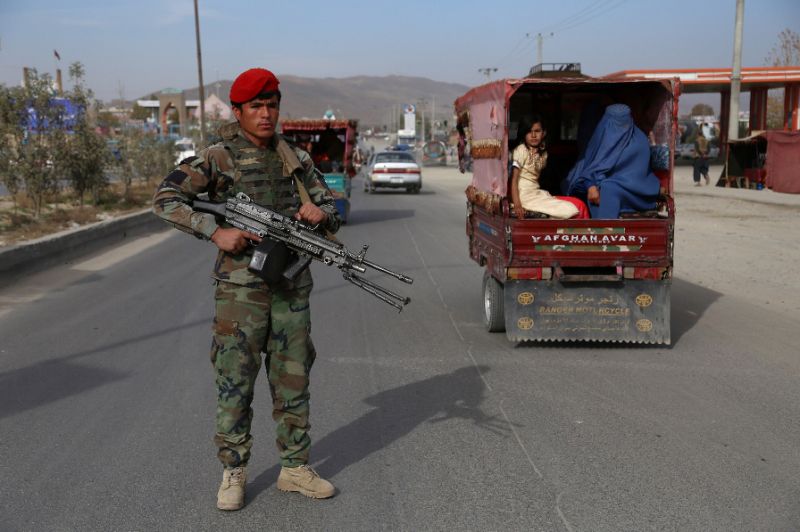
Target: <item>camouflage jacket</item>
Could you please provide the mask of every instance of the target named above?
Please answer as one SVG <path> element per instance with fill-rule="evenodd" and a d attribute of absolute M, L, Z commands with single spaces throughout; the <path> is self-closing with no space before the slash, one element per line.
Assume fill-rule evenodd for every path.
<path fill-rule="evenodd" d="M 329 189 L 318 179 L 310 157 L 306 152 L 291 146 L 279 135 L 275 135 L 272 145 L 266 148 L 258 148 L 243 135 L 236 122 L 220 128 L 221 141 L 202 150 L 195 156 L 185 159 L 164 179 L 155 192 L 152 206 L 155 214 L 179 229 L 200 238 L 209 239 L 219 226 L 230 227 L 209 214 L 197 212 L 192 209 L 191 202 L 200 194 L 207 193 L 210 201 L 221 202 L 239 192 L 244 192 L 255 202 L 288 216 L 294 215 L 301 204 L 293 176 L 301 179 L 313 202 L 329 215 L 324 227 L 332 232 L 338 230 L 341 220 Z M 236 255 L 219 250 L 213 273 L 215 279 L 253 288 L 266 287 L 264 280 L 247 270 L 252 250 Z M 312 283 L 308 268 L 295 282 L 297 287 Z"/>

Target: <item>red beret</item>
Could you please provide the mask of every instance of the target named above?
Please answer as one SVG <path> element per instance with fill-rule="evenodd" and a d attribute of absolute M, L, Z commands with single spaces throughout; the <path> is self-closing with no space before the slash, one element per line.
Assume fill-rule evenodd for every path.
<path fill-rule="evenodd" d="M 230 101 L 239 104 L 247 102 L 264 92 L 278 91 L 279 82 L 277 78 L 271 71 L 260 68 L 254 68 L 241 73 L 235 80 L 230 89 Z"/>

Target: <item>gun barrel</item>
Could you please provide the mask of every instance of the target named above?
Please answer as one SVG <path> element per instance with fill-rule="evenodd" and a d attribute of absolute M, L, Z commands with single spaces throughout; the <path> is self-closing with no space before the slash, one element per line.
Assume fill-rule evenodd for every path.
<path fill-rule="evenodd" d="M 402 311 L 404 305 L 410 303 L 410 298 L 395 293 L 368 280 L 349 272 L 345 271 L 343 274 L 344 279 L 359 287 L 390 305 L 398 309 L 398 311 Z"/>
<path fill-rule="evenodd" d="M 399 280 L 408 284 L 413 284 L 413 279 L 409 277 L 399 273 L 393 271 L 372 262 L 367 260 L 360 261 L 366 266 L 391 276 Z"/>

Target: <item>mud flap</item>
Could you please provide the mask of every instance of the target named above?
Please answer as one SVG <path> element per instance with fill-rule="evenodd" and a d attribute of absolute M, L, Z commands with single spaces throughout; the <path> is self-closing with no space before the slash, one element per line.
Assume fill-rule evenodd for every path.
<path fill-rule="evenodd" d="M 663 344 L 670 344 L 670 281 L 632 280 L 616 283 L 562 283 L 556 280 L 546 281 L 517 280 L 505 282 L 504 289 L 505 323 L 507 337 L 513 341 L 537 340 L 548 341 L 600 341 Z"/>

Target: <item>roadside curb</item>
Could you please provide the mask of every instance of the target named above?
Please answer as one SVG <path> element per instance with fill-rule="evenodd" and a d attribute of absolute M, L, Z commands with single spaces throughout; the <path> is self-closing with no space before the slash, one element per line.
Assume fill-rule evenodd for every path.
<path fill-rule="evenodd" d="M 34 240 L 9 247 L 0 251 L 0 286 L 8 285 L 20 277 L 60 264 L 64 264 L 102 248 L 129 238 L 163 229 L 168 229 L 167 225 L 148 208 L 144 210 L 50 235 Z"/>

